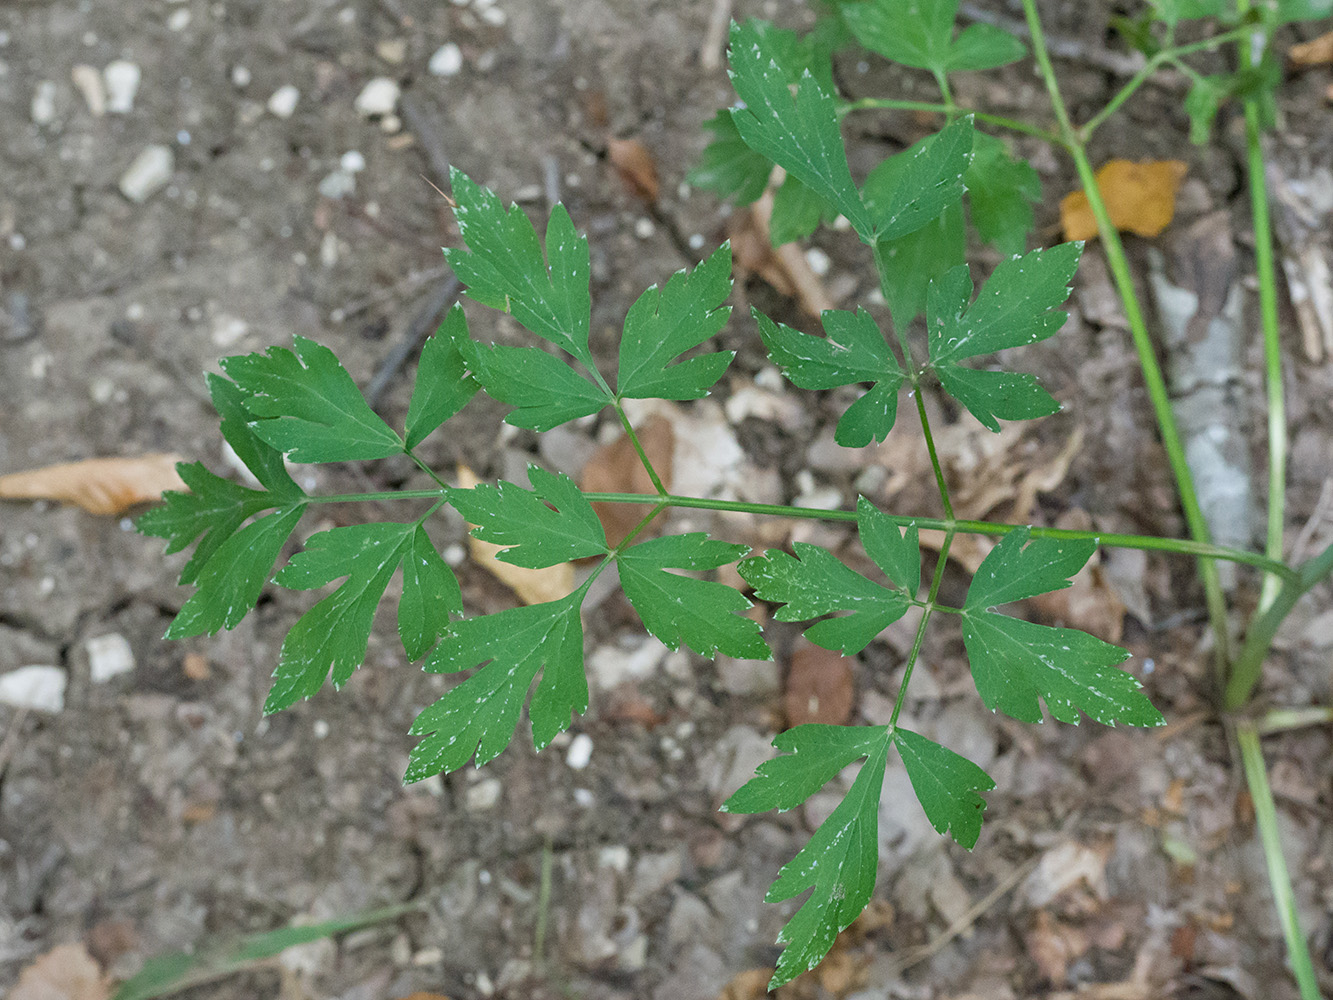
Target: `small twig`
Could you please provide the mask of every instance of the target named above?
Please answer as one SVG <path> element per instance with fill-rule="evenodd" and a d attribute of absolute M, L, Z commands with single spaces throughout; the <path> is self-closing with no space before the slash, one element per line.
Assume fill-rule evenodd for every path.
<path fill-rule="evenodd" d="M 1291 565 L 1298 565 L 1303 562 L 1312 540 L 1320 527 L 1333 509 L 1333 476 L 1325 478 L 1317 502 L 1313 511 L 1293 543 L 1291 555 Z"/>
<path fill-rule="evenodd" d="M 339 318 L 344 321 L 358 315 L 383 302 L 400 298 L 404 295 L 413 292 L 423 285 L 445 277 L 449 272 L 448 266 L 443 265 L 411 274 L 393 285 L 354 301 L 338 310 Z"/>
<path fill-rule="evenodd" d="M 699 57 L 701 68 L 707 72 L 714 72 L 722 66 L 723 54 L 732 13 L 732 0 L 714 0 L 714 4 L 700 49 Z"/>
<path fill-rule="evenodd" d="M 559 162 L 555 156 L 548 153 L 542 157 L 544 192 L 548 208 L 552 208 L 561 201 L 561 190 Z"/>
<path fill-rule="evenodd" d="M 949 943 L 974 925 L 981 916 L 993 907 L 1036 868 L 1042 857 L 1036 856 L 1018 867 L 1007 876 L 988 894 L 951 923 L 942 933 L 926 944 L 912 950 L 901 959 L 893 963 L 891 971 L 886 978 L 892 978 L 936 954 Z"/>
<path fill-rule="evenodd" d="M 11 726 L 3 741 L 0 745 L 0 775 L 3 775 L 8 765 L 10 758 L 14 754 L 23 725 L 30 710 L 27 706 L 20 706 L 15 713 Z"/>
<path fill-rule="evenodd" d="M 437 184 L 446 186 L 449 182 L 450 170 L 450 162 L 432 115 L 428 114 L 417 97 L 409 92 L 402 95 L 399 105 L 404 122 L 417 137 L 426 156 L 428 164 Z"/>
<path fill-rule="evenodd" d="M 452 305 L 461 292 L 461 283 L 456 276 L 451 276 L 427 297 L 400 338 L 381 363 L 366 390 L 365 396 L 372 409 L 378 410 L 383 394 L 400 368 L 419 348 L 431 331 L 435 328 L 438 317 Z"/>

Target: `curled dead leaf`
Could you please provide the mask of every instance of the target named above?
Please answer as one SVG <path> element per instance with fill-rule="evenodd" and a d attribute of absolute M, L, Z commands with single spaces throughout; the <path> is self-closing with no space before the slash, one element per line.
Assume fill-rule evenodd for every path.
<path fill-rule="evenodd" d="M 18 982 L 9 994 L 9 1000 L 106 1000 L 110 993 L 109 986 L 98 965 L 82 944 L 64 944 L 56 947 L 40 956 L 21 972 Z"/>
<path fill-rule="evenodd" d="M 615 169 L 622 182 L 630 192 L 650 205 L 656 203 L 659 192 L 659 179 L 655 159 L 643 143 L 636 139 L 613 139 L 608 142 L 607 149 L 608 160 Z"/>
<path fill-rule="evenodd" d="M 1113 225 L 1118 229 L 1146 237 L 1158 236 L 1171 221 L 1174 215 L 1176 194 L 1189 166 L 1182 161 L 1147 161 L 1136 163 L 1121 159 L 1108 161 L 1097 173 L 1096 180 Z M 1097 236 L 1097 225 L 1085 192 L 1077 191 L 1065 196 L 1060 205 L 1061 223 L 1067 240 L 1086 240 Z"/>
<path fill-rule="evenodd" d="M 641 493 L 655 494 L 656 489 L 627 435 L 622 435 L 596 451 L 584 466 L 580 479 L 580 488 L 586 492 Z M 669 488 L 672 481 L 675 435 L 671 422 L 661 415 L 653 415 L 636 433 L 646 455 L 664 484 Z M 641 504 L 593 503 L 610 545 L 617 546 L 650 510 Z"/>
<path fill-rule="evenodd" d="M 1288 57 L 1291 63 L 1296 66 L 1314 66 L 1333 62 L 1333 32 L 1328 32 L 1304 43 L 1293 45 L 1288 51 Z"/>
<path fill-rule="evenodd" d="M 807 723 L 844 724 L 850 716 L 854 700 L 853 661 L 836 652 L 811 645 L 798 649 L 792 656 L 787 681 L 784 701 L 789 727 Z"/>
<path fill-rule="evenodd" d="M 536 569 L 517 566 L 498 560 L 495 555 L 505 548 L 468 535 L 469 550 L 474 561 L 512 589 L 522 602 L 529 605 L 559 600 L 574 591 L 574 567 L 569 561 L 552 566 Z M 458 465 L 459 488 L 468 489 L 479 484 L 480 480 L 470 468 L 464 465 Z"/>
<path fill-rule="evenodd" d="M 0 499 L 54 500 L 76 505 L 91 513 L 99 515 L 118 515 L 137 505 L 157 501 L 165 490 L 187 491 L 187 487 L 176 472 L 176 464 L 184 459 L 175 454 L 151 453 L 134 457 L 92 459 L 56 465 L 0 476 Z"/>

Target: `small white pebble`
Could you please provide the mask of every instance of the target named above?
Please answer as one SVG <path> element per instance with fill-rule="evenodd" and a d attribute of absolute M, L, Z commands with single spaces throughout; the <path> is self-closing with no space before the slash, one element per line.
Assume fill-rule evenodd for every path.
<path fill-rule="evenodd" d="M 829 273 L 831 262 L 827 254 L 818 247 L 810 247 L 805 254 L 807 261 L 812 271 L 819 277 L 824 277 Z"/>
<path fill-rule="evenodd" d="M 288 84 L 281 87 L 272 94 L 268 100 L 267 105 L 269 112 L 280 119 L 289 119 L 294 112 L 300 97 L 300 91 L 294 85 Z"/>
<path fill-rule="evenodd" d="M 467 552 L 464 546 L 456 542 L 445 547 L 442 553 L 442 557 L 447 565 L 455 568 L 460 566 L 467 560 Z"/>
<path fill-rule="evenodd" d="M 450 42 L 443 45 L 432 54 L 428 63 L 428 71 L 434 76 L 447 77 L 455 75 L 461 70 L 463 63 L 463 58 L 461 50 L 457 44 Z"/>
<path fill-rule="evenodd" d="M 340 159 L 340 168 L 351 175 L 362 171 L 366 168 L 366 161 L 363 154 L 355 149 L 344 153 Z"/>
<path fill-rule="evenodd" d="M 174 171 L 174 154 L 169 147 L 161 145 L 151 145 L 143 149 L 119 180 L 119 188 L 123 195 L 131 201 L 140 204 L 167 185 Z"/>
<path fill-rule="evenodd" d="M 189 24 L 192 18 L 191 10 L 185 8 L 181 8 L 172 12 L 167 21 L 167 25 L 168 29 L 174 32 L 179 32 L 184 30 Z"/>
<path fill-rule="evenodd" d="M 597 803 L 595 797 L 589 789 L 580 787 L 573 790 L 573 797 L 575 804 L 581 808 L 590 809 Z"/>
<path fill-rule="evenodd" d="M 57 714 L 64 708 L 64 696 L 67 680 L 65 672 L 58 667 L 43 665 L 27 665 L 0 675 L 0 702 L 18 708 L 23 708 Z"/>
<path fill-rule="evenodd" d="M 647 217 L 641 217 L 636 222 L 634 228 L 635 235 L 641 239 L 647 239 L 652 237 L 655 232 L 655 226 L 652 220 Z"/>
<path fill-rule="evenodd" d="M 354 176 L 350 173 L 340 169 L 330 173 L 319 182 L 317 190 L 321 196 L 333 200 L 339 200 L 354 193 L 356 184 Z"/>
<path fill-rule="evenodd" d="M 246 66 L 238 64 L 232 67 L 230 77 L 232 85 L 239 89 L 243 89 L 251 83 L 253 78 L 250 70 Z"/>
<path fill-rule="evenodd" d="M 586 733 L 579 733 L 572 740 L 566 755 L 566 763 L 571 769 L 578 770 L 585 769 L 590 762 L 594 746 L 591 738 Z"/>
<path fill-rule="evenodd" d="M 475 812 L 490 810 L 499 802 L 502 792 L 502 785 L 498 779 L 486 777 L 478 781 L 467 789 L 465 795 L 465 803 L 467 810 Z"/>
<path fill-rule="evenodd" d="M 89 658 L 90 673 L 93 683 L 103 683 L 115 677 L 133 670 L 135 666 L 135 657 L 129 643 L 124 636 L 116 633 L 87 638 L 85 645 Z"/>
<path fill-rule="evenodd" d="M 56 84 L 48 79 L 39 82 L 34 90 L 30 108 L 30 115 L 33 123 L 42 126 L 50 124 L 55 119 L 56 111 L 55 103 L 57 94 Z"/>
<path fill-rule="evenodd" d="M 326 738 L 330 732 L 330 725 L 325 719 L 316 719 L 312 726 L 312 730 L 314 737 L 321 740 Z"/>
<path fill-rule="evenodd" d="M 101 117 L 106 111 L 106 98 L 102 75 L 93 67 L 85 64 L 78 64 L 71 69 L 71 81 L 82 96 L 91 114 L 95 117 Z"/>
<path fill-rule="evenodd" d="M 393 79 L 386 77 L 378 77 L 369 81 L 354 100 L 354 107 L 357 113 L 365 117 L 391 114 L 396 107 L 401 91 L 399 84 Z"/>

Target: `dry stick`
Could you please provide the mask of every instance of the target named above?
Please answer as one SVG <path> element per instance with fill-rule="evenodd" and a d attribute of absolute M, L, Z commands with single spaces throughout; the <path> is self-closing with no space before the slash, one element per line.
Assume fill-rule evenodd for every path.
<path fill-rule="evenodd" d="M 970 928 L 978 919 L 1033 871 L 1040 862 L 1041 856 L 1036 856 L 1017 868 L 1002 880 L 991 892 L 956 919 L 938 936 L 926 944 L 915 949 L 898 962 L 893 963 L 891 975 L 896 976 L 936 954 L 949 943 Z"/>
<path fill-rule="evenodd" d="M 29 712 L 27 705 L 18 707 L 9 730 L 0 746 L 0 775 L 3 775 L 14 752 L 24 723 Z"/>
<path fill-rule="evenodd" d="M 732 0 L 714 0 L 714 4 L 700 49 L 700 65 L 705 72 L 713 72 L 720 68 L 723 62 L 723 55 L 732 13 Z"/>
<path fill-rule="evenodd" d="M 1293 543 L 1291 555 L 1291 565 L 1300 565 L 1305 559 L 1311 543 L 1316 533 L 1333 509 L 1333 476 L 1325 478 L 1315 508 Z"/>
<path fill-rule="evenodd" d="M 383 360 L 366 389 L 365 396 L 372 409 L 378 409 L 382 397 L 389 384 L 400 368 L 419 348 L 436 325 L 438 317 L 456 301 L 461 291 L 461 282 L 453 274 L 427 297 L 400 338 Z"/>

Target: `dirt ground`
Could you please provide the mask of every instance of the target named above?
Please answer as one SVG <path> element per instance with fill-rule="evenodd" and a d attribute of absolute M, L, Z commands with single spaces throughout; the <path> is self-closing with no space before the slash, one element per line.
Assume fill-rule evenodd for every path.
<path fill-rule="evenodd" d="M 786 815 L 722 817 L 715 806 L 770 754 L 796 631 L 775 624 L 778 663 L 708 662 L 647 642 L 624 603 L 607 597 L 588 621 L 593 704 L 569 737 L 535 756 L 525 732 L 489 767 L 403 788 L 411 719 L 442 687 L 405 662 L 387 614 L 351 684 L 267 719 L 259 712 L 281 640 L 311 596 L 276 590 L 232 633 L 174 644 L 160 638 L 188 593 L 174 584 L 182 562 L 119 521 L 46 504 L 5 504 L 0 521 L 0 672 L 31 664 L 58 666 L 69 680 L 58 713 L 0 708 L 0 991 L 39 953 L 80 940 L 121 975 L 161 952 L 412 899 L 418 911 L 188 992 L 189 997 L 383 998 L 427 991 L 453 997 L 712 1000 L 740 971 L 773 964 L 777 931 L 792 909 L 762 902 L 767 885 L 833 805 L 833 791 Z M 459 241 L 439 185 L 450 163 L 538 215 L 556 193 L 592 244 L 595 345 L 605 351 L 637 293 L 712 250 L 727 234 L 727 208 L 683 183 L 706 141 L 700 124 L 733 98 L 708 32 L 713 0 L 153 0 L 124 4 L 10 0 L 0 16 L 0 473 L 94 456 L 170 451 L 232 473 L 200 376 L 224 357 L 307 336 L 329 345 L 365 386 L 447 280 L 439 248 Z M 876 918 L 793 996 L 917 1000 L 1046 996 L 1294 997 L 1240 767 L 1210 706 L 1209 640 L 1191 564 L 1123 551 L 1105 553 L 1079 608 L 1034 609 L 1121 640 L 1169 726 L 1157 732 L 1013 723 L 984 711 L 971 686 L 957 633 L 935 633 L 907 702 L 914 727 L 983 765 L 996 780 L 978 849 L 968 854 L 933 834 L 900 770 L 890 769 L 882 808 Z M 1096 247 L 1078 276 L 1068 328 L 1022 360 L 1067 405 L 1064 414 L 992 436 L 939 400 L 930 400 L 962 514 L 1170 535 L 1183 531 L 1129 338 Z M 740 307 L 721 339 L 741 353 L 718 395 L 679 416 L 760 499 L 854 498 L 858 488 L 897 513 L 937 513 L 911 413 L 882 448 L 846 453 L 831 443 L 843 397 L 774 390 L 752 321 Z M 1181 158 L 1190 164 L 1175 232 L 1214 210 L 1227 214 L 1246 276 L 1251 246 L 1235 111 L 1225 108 L 1210 146 L 1191 148 L 1177 81 L 1150 84 L 1099 134 L 1092 158 Z M 1333 986 L 1333 761 L 1328 728 L 1305 728 L 1265 741 L 1299 905 L 1326 987 Z M 575 474 L 605 427 L 550 435 L 500 433 L 501 407 L 480 400 L 424 448 L 436 467 L 512 477 L 532 456 Z M 1310 524 L 1333 464 L 1333 368 L 1305 357 L 1295 333 L 1286 340 L 1292 455 L 1287 538 Z M 1279 705 L 1328 704 L 1333 631 L 1326 585 L 1297 608 L 1269 664 L 1264 698 Z M 1333 166 L 1327 69 L 1288 78 L 1274 158 L 1296 178 Z M 857 659 L 855 720 L 886 722 L 911 634 L 895 627 Z M 1022 64 L 960 81 L 958 98 L 1003 114 L 1047 120 L 1039 80 Z M 841 306 L 874 299 L 874 278 L 849 233 L 819 232 L 825 287 Z M 854 172 L 924 135 L 933 122 L 888 113 L 852 123 Z M 1016 144 L 1043 176 L 1037 240 L 1055 242 L 1058 197 L 1076 186 L 1065 158 L 1027 138 Z M 300 470 L 304 486 L 331 492 L 415 484 L 412 470 L 388 464 Z M 1058 61 L 1077 118 L 1098 107 L 1124 78 L 1092 56 Z M 1051 4 L 1051 32 L 1094 55 L 1108 44 L 1109 5 Z M 637 139 L 651 154 L 663 183 L 651 209 L 605 160 L 610 139 Z M 1262 497 L 1264 412 L 1255 336 L 1233 414 L 1248 437 Z M 849 92 L 926 98 L 926 85 L 852 54 L 838 68 Z M 98 109 L 89 88 L 116 59 L 142 73 L 131 107 Z M 507 588 L 467 561 L 459 570 L 470 612 L 512 604 Z M 810 328 L 792 302 L 753 279 L 734 298 Z M 734 14 L 808 26 L 804 3 L 736 1 Z M 159 186 L 137 191 L 126 172 L 153 145 L 171 154 Z M 411 362 L 386 385 L 380 411 L 401 421 L 411 387 Z M 128 644 L 134 668 L 95 682 L 92 661 Z M 469 306 L 475 336 L 512 335 L 500 317 Z M 756 542 L 755 525 L 695 520 L 729 538 Z M 304 535 L 384 508 L 310 517 Z M 400 88 L 378 111 L 365 87 L 380 77 Z M 441 517 L 436 540 L 457 548 L 466 526 Z M 805 538 L 843 546 L 847 532 L 803 527 Z M 1241 573 L 1235 599 L 1253 604 L 1257 579 Z M 1145 285 L 1146 242 L 1130 240 Z"/>

